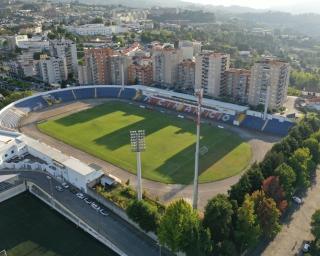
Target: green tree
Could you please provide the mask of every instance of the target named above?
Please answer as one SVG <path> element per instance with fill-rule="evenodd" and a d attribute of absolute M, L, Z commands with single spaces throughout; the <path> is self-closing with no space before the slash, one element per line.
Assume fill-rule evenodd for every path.
<path fill-rule="evenodd" d="M 287 199 L 290 199 L 294 191 L 294 185 L 296 181 L 296 174 L 292 168 L 288 165 L 284 163 L 277 167 L 275 171 L 275 175 L 279 177 L 279 180 L 282 187 L 283 188 Z"/>
<path fill-rule="evenodd" d="M 254 203 L 251 199 L 249 195 L 246 195 L 243 205 L 238 209 L 237 214 L 237 220 L 235 236 L 239 249 L 241 253 L 245 250 L 255 245 L 258 241 L 261 235 L 261 229 L 258 220 L 258 218 L 255 212 Z"/>
<path fill-rule="evenodd" d="M 280 231 L 281 227 L 279 223 L 280 212 L 277 208 L 275 201 L 271 198 L 266 197 L 265 193 L 261 190 L 254 192 L 250 197 L 254 204 L 255 212 L 263 235 L 268 238 L 273 238 Z"/>
<path fill-rule="evenodd" d="M 319 240 L 320 238 L 320 210 L 316 210 L 314 214 L 312 215 L 311 226 L 311 231 L 314 236 L 317 239 L 315 240 Z"/>
<path fill-rule="evenodd" d="M 312 158 L 315 163 L 319 163 L 320 157 L 320 151 L 319 142 L 314 138 L 309 138 L 305 140 L 304 139 L 302 146 L 309 149 L 310 152 L 312 156 Z"/>
<path fill-rule="evenodd" d="M 220 194 L 209 200 L 209 201 L 205 208 L 204 217 L 203 223 L 205 227 L 208 227 L 212 235 L 213 240 L 217 243 L 222 241 L 228 239 L 230 232 L 232 228 L 232 220 L 234 212 L 232 204 L 226 195 Z"/>
<path fill-rule="evenodd" d="M 264 177 L 259 166 L 256 163 L 251 166 L 251 167 L 247 172 L 247 173 L 251 187 L 251 191 L 249 192 L 252 192 L 261 188 L 262 181 L 264 180 Z"/>
<path fill-rule="evenodd" d="M 126 211 L 129 217 L 133 220 L 138 223 L 141 228 L 147 232 L 150 231 L 156 231 L 159 223 L 160 217 L 157 208 L 158 207 L 152 206 L 150 204 L 143 200 L 139 201 L 135 200 L 127 207 Z"/>
<path fill-rule="evenodd" d="M 296 174 L 296 185 L 303 188 L 306 188 L 310 186 L 310 173 L 311 159 L 310 152 L 308 148 L 298 148 L 293 154 L 290 158 L 289 160 L 289 164 L 295 172 Z"/>
<path fill-rule="evenodd" d="M 160 222 L 158 230 L 158 236 L 159 240 L 162 245 L 167 246 L 174 252 L 182 251 L 187 253 L 187 255 L 198 255 L 193 252 L 201 252 L 205 253 L 207 250 L 209 254 L 211 250 L 211 244 L 207 242 L 210 241 L 210 233 L 206 230 L 202 230 L 201 223 L 197 212 L 193 209 L 192 209 L 191 205 L 181 198 L 180 200 L 174 202 L 169 205 L 166 210 L 165 213 Z M 200 241 L 201 238 L 204 241 Z M 198 254 L 203 256 L 204 254 Z"/>
<path fill-rule="evenodd" d="M 246 194 L 250 194 L 252 191 L 250 182 L 249 177 L 247 173 L 244 173 L 241 177 L 239 181 L 235 184 L 231 186 L 231 188 L 228 192 L 230 200 L 234 200 L 237 201 L 238 205 L 241 205 L 244 199 Z"/>

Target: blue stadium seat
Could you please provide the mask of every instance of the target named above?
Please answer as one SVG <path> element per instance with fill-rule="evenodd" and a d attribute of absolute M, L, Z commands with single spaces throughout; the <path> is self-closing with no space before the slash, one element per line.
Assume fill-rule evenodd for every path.
<path fill-rule="evenodd" d="M 288 122 L 289 121 L 280 122 L 280 121 L 276 119 L 271 119 L 273 120 L 269 120 L 266 126 L 263 131 L 269 133 L 275 134 L 277 135 L 286 136 L 288 133 L 290 129 L 290 128 L 294 126 L 294 123 Z"/>
<path fill-rule="evenodd" d="M 49 94 L 55 98 L 57 100 L 61 100 L 61 102 L 69 102 L 75 100 L 74 96 L 71 90 L 62 90 L 64 91 L 60 91 L 49 93 Z"/>
<path fill-rule="evenodd" d="M 48 106 L 47 102 L 40 96 L 35 96 L 37 97 L 31 97 L 33 98 L 26 99 L 20 102 L 15 104 L 15 107 L 24 109 L 28 111 L 31 111 L 43 108 Z"/>
<path fill-rule="evenodd" d="M 120 97 L 120 98 L 125 99 L 131 100 L 132 99 L 136 96 L 136 89 L 132 88 L 126 88 L 121 92 Z"/>
<path fill-rule="evenodd" d="M 77 99 L 88 99 L 95 98 L 95 87 L 91 87 L 93 88 L 79 88 L 73 89 L 73 90 L 75 94 Z"/>
<path fill-rule="evenodd" d="M 108 87 L 97 87 L 97 98 L 117 98 L 120 90 L 120 88 L 115 87 L 111 87 L 112 86 Z"/>
<path fill-rule="evenodd" d="M 242 127 L 259 131 L 262 129 L 265 122 L 262 118 L 257 117 L 248 115 L 246 115 L 245 119 L 243 121 L 240 125 Z"/>

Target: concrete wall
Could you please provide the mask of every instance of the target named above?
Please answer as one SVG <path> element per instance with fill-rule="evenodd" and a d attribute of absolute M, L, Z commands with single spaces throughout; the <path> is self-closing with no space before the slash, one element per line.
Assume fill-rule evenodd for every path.
<path fill-rule="evenodd" d="M 2 192 L 0 192 L 0 203 L 13 197 L 21 193 L 25 192 L 27 188 L 26 187 L 25 183 L 21 183 L 21 184 L 11 188 Z"/>

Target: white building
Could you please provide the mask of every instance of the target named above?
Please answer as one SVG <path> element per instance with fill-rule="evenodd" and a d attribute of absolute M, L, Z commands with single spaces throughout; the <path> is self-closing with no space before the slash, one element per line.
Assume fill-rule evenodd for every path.
<path fill-rule="evenodd" d="M 85 24 L 87 25 L 75 26 L 67 26 L 65 27 L 67 31 L 80 35 L 89 35 L 93 36 L 95 35 L 112 36 L 112 29 L 110 26 L 106 26 L 103 24 Z"/>
<path fill-rule="evenodd" d="M 285 62 L 272 59 L 265 59 L 254 64 L 251 71 L 251 76 L 248 99 L 250 105 L 257 106 L 261 104 L 265 106 L 266 102 L 269 109 L 277 109 L 283 106 L 286 100 L 287 96 L 287 92 L 289 81 L 290 69 L 290 65 Z"/>
<path fill-rule="evenodd" d="M 87 184 L 99 178 L 104 174 L 101 170 L 96 170 L 77 159 L 66 155 L 56 149 L 29 137 L 28 136 L 13 132 L 9 132 L 1 130 L 0 133 L 0 169 L 14 169 L 12 170 L 27 169 L 46 171 L 60 181 L 66 181 L 70 183 L 85 192 L 87 191 Z"/>
<path fill-rule="evenodd" d="M 58 40 L 50 40 L 49 42 L 50 48 L 50 52 L 51 56 L 61 58 L 65 58 L 66 60 L 67 70 L 68 74 L 73 74 L 76 78 L 78 74 L 78 67 L 77 50 L 76 43 L 70 40 L 62 39 Z"/>
<path fill-rule="evenodd" d="M 225 85 L 225 72 L 229 69 L 230 63 L 230 55 L 228 54 L 209 52 L 204 52 L 199 55 L 196 58 L 195 84 L 196 88 L 204 88 L 204 94 L 213 97 L 217 97 L 225 95 L 226 86 Z"/>
<path fill-rule="evenodd" d="M 39 72 L 41 77 L 43 81 L 49 83 L 49 84 L 60 83 L 63 81 L 67 80 L 68 77 L 66 60 L 65 58 L 49 57 L 45 55 L 40 56 L 39 67 Z"/>

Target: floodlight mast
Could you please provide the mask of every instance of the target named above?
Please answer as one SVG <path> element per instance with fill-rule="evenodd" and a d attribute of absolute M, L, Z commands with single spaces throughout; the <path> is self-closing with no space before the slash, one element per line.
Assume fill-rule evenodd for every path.
<path fill-rule="evenodd" d="M 198 185 L 199 165 L 199 153 L 200 135 L 201 115 L 201 110 L 203 95 L 203 90 L 202 88 L 195 90 L 195 96 L 197 96 L 198 103 L 197 110 L 197 117 L 196 124 L 197 128 L 196 141 L 195 161 L 194 183 L 193 192 L 193 208 L 196 209 L 197 209 L 198 203 Z"/>
<path fill-rule="evenodd" d="M 136 152 L 137 162 L 137 197 L 139 201 L 142 200 L 142 182 L 141 163 L 141 152 L 144 151 L 145 151 L 145 131 L 143 130 L 140 130 L 136 131 L 130 131 L 130 136 L 132 152 Z"/>

